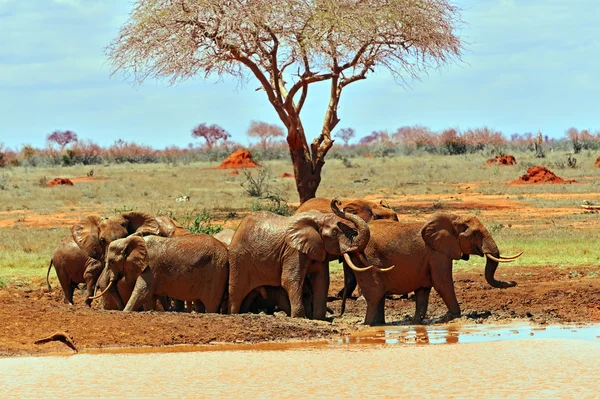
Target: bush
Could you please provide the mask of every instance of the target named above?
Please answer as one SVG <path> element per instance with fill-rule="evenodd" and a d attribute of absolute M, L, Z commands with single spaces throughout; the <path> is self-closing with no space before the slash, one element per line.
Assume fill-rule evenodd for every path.
<path fill-rule="evenodd" d="M 258 199 L 253 202 L 251 208 L 252 212 L 261 211 L 267 211 L 283 216 L 290 216 L 294 213 L 285 200 L 279 196 L 275 195 L 271 195 L 263 199 Z"/>
<path fill-rule="evenodd" d="M 254 197 L 262 197 L 268 194 L 269 190 L 268 181 L 271 176 L 270 170 L 266 167 L 258 168 L 258 172 L 256 178 L 249 169 L 243 169 L 243 173 L 246 178 L 246 180 L 240 184 L 246 191 L 249 196 Z"/>
<path fill-rule="evenodd" d="M 198 213 L 194 216 L 189 216 L 185 218 L 182 224 L 187 229 L 191 232 L 195 234 L 204 234 L 215 235 L 223 230 L 223 226 L 221 225 L 211 223 L 211 215 L 204 209 L 202 213 Z"/>

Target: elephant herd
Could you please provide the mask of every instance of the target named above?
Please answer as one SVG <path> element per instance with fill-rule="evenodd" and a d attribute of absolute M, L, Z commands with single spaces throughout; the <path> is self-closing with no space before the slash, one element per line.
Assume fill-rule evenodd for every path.
<path fill-rule="evenodd" d="M 227 229 L 214 236 L 191 233 L 169 217 L 137 212 L 127 212 L 108 218 L 89 216 L 71 227 L 71 235 L 63 240 L 54 251 L 48 270 L 54 267 L 65 296 L 65 303 L 73 304 L 73 291 L 78 284 L 86 283 L 86 304 L 90 306 L 94 299 L 101 299 L 101 308 L 127 311 L 154 310 L 158 301 L 165 310 L 183 310 L 186 303 L 199 312 L 245 313 L 265 308 L 282 310 L 292 317 L 305 317 L 322 320 L 326 319 L 329 284 L 329 262 L 338 260 L 344 264 L 344 287 L 338 294 L 342 299 L 341 313 L 344 313 L 346 300 L 358 286 L 367 303 L 365 325 L 385 324 L 384 310 L 386 296 L 414 292 L 417 306 L 412 323 L 421 324 L 426 314 L 431 287 L 435 288 L 449 310 L 437 321 L 447 321 L 461 315 L 454 288 L 452 266 L 454 260 L 468 260 L 470 255 L 486 257 L 485 278 L 492 287 L 501 288 L 516 286 L 516 282 L 504 282 L 494 279 L 498 263 L 511 261 L 522 254 L 503 258 L 491 235 L 477 218 L 444 213 L 436 213 L 425 223 L 400 223 L 396 214 L 383 200 L 380 204 L 364 200 L 341 201 L 316 198 L 303 203 L 293 216 L 286 217 L 267 212 L 254 212 L 246 216 L 235 231 Z"/>

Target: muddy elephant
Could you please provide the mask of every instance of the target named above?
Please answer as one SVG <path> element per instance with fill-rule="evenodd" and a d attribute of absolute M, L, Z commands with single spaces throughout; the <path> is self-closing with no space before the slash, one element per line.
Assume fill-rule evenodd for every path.
<path fill-rule="evenodd" d="M 360 217 L 367 222 L 382 219 L 399 221 L 395 212 L 386 201 L 382 200 L 378 203 L 362 199 L 349 199 L 347 200 L 342 200 L 342 211 L 354 214 Z M 344 280 L 344 286 L 336 295 L 344 300 L 352 295 L 357 285 L 354 273 L 342 259 L 339 260 L 343 264 Z M 318 210 L 324 212 L 331 212 L 330 200 L 323 198 L 314 198 L 305 202 L 296 210 L 296 214 L 310 210 Z M 341 314 L 343 314 L 345 307 L 342 307 Z"/>
<path fill-rule="evenodd" d="M 161 235 L 161 229 L 154 216 L 141 212 L 127 212 L 117 216 L 106 218 L 102 218 L 98 216 L 89 216 L 81 220 L 72 226 L 71 231 L 72 235 L 62 240 L 53 253 L 47 272 L 47 278 L 48 290 L 52 289 L 48 280 L 50 270 L 54 266 L 58 278 L 65 297 L 65 303 L 73 305 L 73 293 L 76 286 L 81 283 L 85 283 L 87 296 L 86 303 L 89 307 L 92 301 L 88 299 L 92 294 L 98 278 L 103 268 L 104 255 L 107 247 L 113 240 L 125 237 L 131 234 L 146 235 L 150 234 Z"/>
<path fill-rule="evenodd" d="M 197 310 L 201 309 L 213 314 L 219 311 L 227 291 L 228 269 L 227 247 L 221 242 L 206 234 L 193 234 L 169 238 L 155 236 L 142 237 L 134 235 L 112 242 L 107 251 L 105 267 L 110 281 L 108 287 L 92 300 L 109 293 L 120 309 L 127 311 L 134 311 L 142 307 L 153 310 L 158 297 L 164 296 L 183 301 L 195 302 Z M 125 305 L 117 290 L 117 283 L 123 276 L 126 283 L 133 288 L 130 298 Z"/>
<path fill-rule="evenodd" d="M 325 213 L 318 211 L 308 211 L 289 217 L 280 216 L 269 212 L 255 212 L 245 217 L 236 231 L 229 248 L 230 273 L 229 288 L 230 313 L 239 313 L 245 297 L 256 288 L 262 286 L 283 287 L 290 299 L 291 317 L 306 317 L 303 301 L 303 287 L 306 274 L 310 276 L 313 294 L 313 318 L 325 320 L 327 297 L 329 282 L 329 267 L 327 259 L 330 255 L 338 257 L 344 254 L 362 251 L 369 241 L 369 227 L 359 216 L 339 211 L 338 204 L 335 200 L 331 202 L 332 213 Z"/>
<path fill-rule="evenodd" d="M 177 237 L 185 235 L 189 235 L 193 234 L 189 230 L 182 226 L 175 220 L 165 215 L 160 215 L 155 217 L 156 220 L 159 226 L 159 236 L 168 237 Z"/>
<path fill-rule="evenodd" d="M 468 260 L 470 255 L 486 256 L 485 279 L 494 288 L 506 288 L 515 286 L 517 282 L 504 282 L 496 280 L 494 276 L 499 262 L 509 262 L 522 254 L 512 257 L 500 257 L 499 249 L 489 232 L 475 216 L 462 216 L 446 213 L 439 213 L 433 215 L 424 225 L 420 223 L 406 224 L 390 221 L 374 221 L 370 223 L 371 239 L 365 251 L 366 257 L 364 261 L 379 267 L 366 271 L 362 268 L 356 272 L 357 281 L 368 305 L 364 322 L 369 325 L 385 324 L 384 314 L 385 296 L 389 294 L 405 294 L 415 291 L 416 309 L 413 320 L 413 324 L 421 324 L 426 314 L 430 291 L 433 286 L 443 300 L 449 310 L 438 321 L 447 321 L 460 316 L 461 312 L 455 292 L 452 272 L 453 260 Z M 361 265 L 361 260 L 351 254 L 349 266 Z M 384 273 L 379 270 L 395 264 L 395 268 Z"/>

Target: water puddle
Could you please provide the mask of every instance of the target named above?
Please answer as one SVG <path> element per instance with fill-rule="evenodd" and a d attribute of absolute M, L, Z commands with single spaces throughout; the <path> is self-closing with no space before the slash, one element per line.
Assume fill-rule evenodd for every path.
<path fill-rule="evenodd" d="M 143 354 L 166 353 L 206 352 L 257 351 L 282 351 L 308 349 L 322 349 L 344 347 L 434 345 L 480 343 L 511 340 L 552 339 L 563 339 L 595 342 L 600 343 L 600 325 L 559 325 L 547 326 L 515 325 L 438 326 L 392 326 L 378 327 L 354 333 L 336 340 L 272 342 L 254 343 L 229 343 L 213 342 L 207 345 L 184 344 L 155 347 L 146 346 L 130 347 L 82 348 L 78 354 L 98 355 L 103 354 Z M 73 356 L 75 352 L 58 352 L 37 355 L 33 356 Z"/>
<path fill-rule="evenodd" d="M 336 341 L 251 344 L 219 344 L 199 346 L 176 346 L 157 348 L 115 348 L 83 351 L 74 356 L 59 357 L 43 356 L 0 359 L 0 397 L 100 398 L 239 397 L 249 398 L 282 397 L 320 398 L 326 396 L 371 397 L 487 397 L 502 398 L 525 397 L 597 397 L 600 378 L 600 326 L 550 326 L 509 325 L 505 326 L 389 326 L 364 331 Z"/>
<path fill-rule="evenodd" d="M 547 339 L 568 339 L 600 342 L 600 325 L 571 326 L 567 325 L 541 326 L 521 325 L 477 325 L 473 326 L 408 326 L 402 327 L 392 326 L 378 328 L 354 334 L 336 341 L 337 344 L 346 344 L 419 345 L 459 344 L 481 342 L 488 342 L 512 340 Z"/>

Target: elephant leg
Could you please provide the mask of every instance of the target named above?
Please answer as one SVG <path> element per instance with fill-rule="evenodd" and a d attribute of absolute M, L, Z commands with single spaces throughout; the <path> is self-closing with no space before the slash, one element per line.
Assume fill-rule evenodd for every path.
<path fill-rule="evenodd" d="M 437 262 L 431 265 L 431 274 L 433 286 L 448 308 L 448 312 L 438 321 L 445 322 L 455 318 L 460 317 L 461 311 L 456 297 L 452 275 L 452 261 Z"/>
<path fill-rule="evenodd" d="M 259 296 L 259 290 L 255 289 L 254 289 L 247 294 L 242 302 L 239 310 L 238 313 L 253 313 L 257 312 L 257 308 L 254 306 L 256 301 Z"/>
<path fill-rule="evenodd" d="M 372 298 L 367 299 L 367 309 L 364 324 L 372 326 L 377 325 L 385 325 L 385 312 L 384 314 L 385 306 L 385 294 L 380 295 L 374 299 Z"/>
<path fill-rule="evenodd" d="M 283 287 L 287 293 L 290 301 L 291 313 L 291 317 L 301 318 L 305 317 L 305 311 L 303 302 L 302 297 L 302 286 L 298 282 L 292 281 L 283 281 L 282 284 Z"/>
<path fill-rule="evenodd" d="M 411 324 L 421 324 L 427 312 L 429 298 L 431 287 L 421 287 L 415 291 L 416 307 L 415 313 Z"/>
<path fill-rule="evenodd" d="M 164 311 L 167 312 L 171 310 L 171 303 L 170 298 L 164 295 L 162 295 L 158 297 L 158 299 Z"/>
<path fill-rule="evenodd" d="M 68 275 L 60 267 L 60 269 L 55 266 L 56 273 L 60 284 L 64 294 L 64 303 L 74 305 L 73 299 L 74 287 Z"/>
<path fill-rule="evenodd" d="M 173 299 L 174 305 L 174 310 L 177 312 L 184 312 L 185 310 L 185 301 L 180 300 L 176 299 Z"/>
<path fill-rule="evenodd" d="M 132 294 L 126 306 L 125 307 L 124 311 L 128 312 L 137 310 L 141 306 L 147 302 L 152 297 L 153 279 L 152 272 L 150 268 L 146 268 L 146 270 L 140 274 L 140 276 L 136 280 L 135 286 Z"/>
<path fill-rule="evenodd" d="M 277 306 L 279 310 L 285 312 L 289 317 L 291 314 L 291 306 L 290 301 L 285 290 L 283 288 L 279 287 L 274 289 L 276 290 L 274 294 Z"/>
<path fill-rule="evenodd" d="M 86 263 L 86 268 L 83 276 L 86 283 L 86 298 L 85 302 L 87 306 L 91 306 L 92 300 L 91 298 L 94 294 L 95 287 L 99 277 L 103 270 L 103 266 L 101 262 L 90 257 Z"/>
<path fill-rule="evenodd" d="M 207 307 L 203 302 L 199 300 L 194 300 L 193 303 L 194 307 L 194 311 L 198 313 L 217 313 L 218 311 L 218 305 L 214 305 Z"/>
<path fill-rule="evenodd" d="M 313 305 L 313 318 L 317 320 L 325 320 L 327 307 L 327 299 L 330 280 L 329 279 L 329 268 L 328 263 L 324 263 L 319 269 L 319 270 L 310 274 L 310 283 L 312 287 Z"/>
<path fill-rule="evenodd" d="M 157 296 L 152 295 L 143 305 L 143 310 L 146 311 L 155 311 L 158 298 Z"/>
<path fill-rule="evenodd" d="M 344 283 L 344 287 L 337 293 L 337 297 L 342 298 L 344 297 L 344 290 L 346 290 L 346 298 L 350 298 L 356 288 L 357 284 L 356 278 L 354 273 L 344 261 L 343 263 Z"/>
<path fill-rule="evenodd" d="M 117 308 L 121 311 L 124 309 L 125 305 L 122 298 L 121 294 L 119 292 L 119 287 L 118 289 L 119 282 L 112 284 L 110 288 L 109 289 L 108 293 L 113 300 L 116 304 Z"/>

